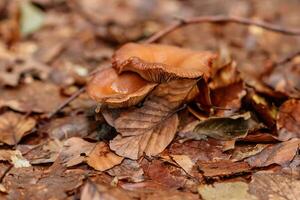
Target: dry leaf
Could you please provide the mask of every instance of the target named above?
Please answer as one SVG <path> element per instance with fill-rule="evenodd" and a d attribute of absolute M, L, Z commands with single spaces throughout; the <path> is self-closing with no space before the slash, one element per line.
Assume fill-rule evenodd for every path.
<path fill-rule="evenodd" d="M 198 161 L 197 164 L 199 168 L 203 173 L 204 176 L 207 177 L 225 176 L 232 175 L 240 173 L 249 172 L 250 170 L 250 166 L 245 162 L 234 162 L 227 160 L 221 160 L 223 161 L 212 162 L 208 162 Z"/>
<path fill-rule="evenodd" d="M 245 87 L 244 89 L 244 84 L 241 80 L 240 82 L 234 83 L 227 86 L 217 88 L 213 90 L 211 90 L 211 97 L 212 105 L 216 107 L 215 115 L 220 117 L 223 116 L 227 117 L 233 114 L 240 109 L 241 105 L 241 100 L 246 94 Z"/>
<path fill-rule="evenodd" d="M 12 168 L 8 173 L 3 180 L 3 184 L 7 190 L 7 195 L 5 199 L 26 199 L 35 200 L 48 199 L 63 200 L 68 198 L 68 192 L 75 190 L 83 184 L 84 174 L 85 174 L 83 170 L 75 169 L 77 170 L 58 171 L 54 171 L 47 172 L 43 170 L 36 168 L 30 167 L 25 168 Z"/>
<path fill-rule="evenodd" d="M 201 196 L 203 200 L 254 200 L 259 200 L 256 197 L 249 194 L 248 191 L 249 188 L 247 183 L 243 182 L 225 182 L 221 183 L 216 183 L 212 185 L 201 185 L 198 187 L 198 191 Z"/>
<path fill-rule="evenodd" d="M 155 82 L 163 82 L 178 78 L 197 78 L 203 76 L 210 77 L 212 64 L 217 55 L 210 52 L 198 51 L 194 51 L 173 46 L 157 44 L 143 44 L 129 43 L 124 45 L 116 51 L 113 57 L 113 67 L 116 68 L 119 73 L 126 71 L 134 71 L 141 75 L 144 79 Z"/>
<path fill-rule="evenodd" d="M 128 194 L 128 192 L 116 187 L 108 186 L 104 185 L 96 184 L 90 181 L 89 181 L 84 185 L 80 200 L 116 200 L 120 199 L 125 200 L 132 200 L 132 199 Z"/>
<path fill-rule="evenodd" d="M 94 131 L 95 131 L 96 127 L 96 122 L 88 119 L 89 118 L 83 115 L 76 115 L 78 116 L 73 116 L 55 119 L 54 119 L 41 129 L 41 132 L 44 132 L 48 134 L 50 138 L 55 138 L 60 140 L 67 139 L 73 137 L 82 137 L 82 138 L 86 137 Z"/>
<path fill-rule="evenodd" d="M 189 93 L 196 83 L 196 80 L 182 79 L 184 80 L 175 80 L 168 83 L 160 84 L 151 94 L 148 99 L 144 102 L 143 107 L 123 112 L 120 117 L 115 120 L 114 126 L 120 134 L 110 142 L 110 148 L 115 151 L 119 155 L 133 159 L 137 159 L 145 153 L 147 156 L 156 155 L 163 151 L 172 140 L 177 130 L 178 120 L 177 114 L 174 113 L 187 97 Z"/>
<path fill-rule="evenodd" d="M 14 145 L 18 143 L 26 133 L 35 127 L 36 123 L 36 120 L 30 117 L 27 117 L 20 114 L 9 111 L 10 112 L 5 112 L 4 114 L 0 115 L 0 141 L 9 145 Z"/>
<path fill-rule="evenodd" d="M 138 74 L 130 72 L 126 72 L 119 75 L 116 72 L 113 68 L 108 68 L 103 70 L 96 74 L 93 78 L 88 84 L 87 92 L 91 98 L 98 102 L 109 106 L 114 108 L 119 107 L 127 107 L 132 106 L 137 104 L 144 99 L 144 98 L 156 85 L 155 83 L 151 83 L 141 78 Z"/>
<path fill-rule="evenodd" d="M 29 162 L 29 161 L 24 158 L 19 150 L 0 150 L 0 161 L 8 161 L 13 164 L 14 167 L 16 168 L 29 167 L 31 166 Z"/>
<path fill-rule="evenodd" d="M 204 139 L 208 136 L 216 139 L 223 140 L 230 140 L 235 139 L 242 138 L 246 136 L 249 130 L 252 130 L 260 127 L 260 125 L 251 118 L 251 114 L 249 112 L 239 115 L 234 115 L 230 117 L 212 117 L 206 120 L 199 122 L 194 128 L 193 132 L 183 133 L 179 134 L 183 137 L 191 139 Z"/>
<path fill-rule="evenodd" d="M 249 185 L 249 193 L 256 196 L 258 199 L 263 200 L 298 200 L 300 196 L 300 182 L 297 178 L 290 175 L 284 174 L 279 174 L 263 172 L 258 172 L 260 173 L 256 173 L 252 176 L 252 180 Z"/>
<path fill-rule="evenodd" d="M 116 166 L 111 169 L 108 170 L 107 173 L 112 176 L 117 177 L 118 180 L 126 180 L 130 182 L 140 182 L 144 181 L 144 174 L 143 170 L 140 165 L 137 161 L 128 159 L 124 159 L 122 163 L 121 164 Z"/>
<path fill-rule="evenodd" d="M 123 157 L 118 156 L 112 152 L 110 150 L 108 146 L 108 145 L 103 142 L 99 142 L 94 148 L 88 155 L 86 159 L 87 164 L 97 170 L 104 171 L 113 167 L 120 164 L 123 160 Z"/>
<path fill-rule="evenodd" d="M 60 92 L 58 87 L 50 83 L 44 83 L 39 81 L 35 81 L 32 83 L 24 85 L 17 89 L 0 89 L 1 94 L 0 99 L 0 107 L 8 106 L 12 109 L 22 112 L 36 112 L 41 113 L 50 112 L 57 108 L 59 104 L 63 102 L 64 98 L 61 97 Z"/>
<path fill-rule="evenodd" d="M 259 153 L 269 145 L 266 144 L 258 144 L 254 146 L 252 145 L 250 145 L 236 146 L 234 150 L 233 151 L 232 155 L 231 160 L 235 162 L 238 161 L 242 160 L 251 156 L 255 155 Z"/>
<path fill-rule="evenodd" d="M 186 172 L 176 166 L 168 164 L 169 163 L 158 160 L 152 160 L 154 161 L 150 162 L 143 161 L 142 165 L 145 175 L 145 177 L 149 177 L 148 178 L 156 183 L 158 183 L 167 188 L 171 188 L 176 189 L 181 188 L 185 186 L 187 186 L 187 182 L 188 180 L 186 176 Z"/>
<path fill-rule="evenodd" d="M 271 145 L 256 155 L 250 157 L 245 160 L 246 161 L 252 166 L 255 167 L 263 167 L 268 166 L 272 164 L 276 164 L 284 166 L 284 165 L 289 164 L 289 163 L 294 157 L 298 150 L 300 143 L 300 139 L 295 139 L 295 138 L 288 141 L 276 144 L 277 145 Z"/>
<path fill-rule="evenodd" d="M 50 139 L 40 144 L 34 145 L 18 145 L 18 149 L 23 153 L 25 158 L 30 161 L 31 164 L 35 164 L 50 163 L 54 162 L 58 157 L 61 150 L 63 146 L 62 142 L 56 139 Z"/>
<path fill-rule="evenodd" d="M 65 141 L 63 147 L 59 156 L 59 158 L 64 166 L 69 167 L 77 165 L 85 161 L 86 160 L 86 156 L 90 154 L 92 152 L 96 145 L 95 143 L 91 143 L 84 140 L 80 138 L 74 137 L 72 137 Z"/>
<path fill-rule="evenodd" d="M 219 140 L 208 138 L 207 140 L 203 140 L 197 141 L 193 140 L 187 141 L 183 143 L 172 143 L 168 149 L 169 154 L 172 155 L 184 155 L 189 156 L 192 160 L 193 162 L 197 162 L 198 160 L 203 161 L 212 162 L 220 160 L 229 159 L 230 155 L 224 153 L 223 151 L 223 147 Z"/>
<path fill-rule="evenodd" d="M 183 155 L 170 155 L 170 156 L 172 159 L 173 160 L 186 172 L 190 174 L 195 163 L 196 162 L 193 162 L 189 156 Z"/>
<path fill-rule="evenodd" d="M 290 99 L 283 104 L 281 105 L 277 118 L 277 122 L 278 136 L 279 140 L 281 140 L 285 141 L 291 138 L 300 138 L 300 100 L 292 99 Z"/>

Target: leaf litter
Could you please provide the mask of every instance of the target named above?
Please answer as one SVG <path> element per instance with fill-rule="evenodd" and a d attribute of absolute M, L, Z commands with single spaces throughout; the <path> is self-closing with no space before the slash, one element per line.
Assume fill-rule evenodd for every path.
<path fill-rule="evenodd" d="M 23 2 L 3 0 L 0 5 L 0 199 L 225 199 L 297 199 L 300 186 L 299 137 L 299 55 L 297 47 L 300 43 L 299 38 L 278 34 L 253 26 L 244 27 L 210 15 L 217 13 L 232 16 L 239 16 L 280 24 L 297 26 L 299 4 L 275 2 L 272 8 L 259 1 L 249 2 L 229 1 L 224 5 L 191 0 L 185 1 L 125 1 L 117 0 L 104 3 L 100 0 L 86 1 L 79 0 L 71 1 L 28 0 Z M 201 24 L 178 29 L 186 24 L 203 23 L 197 18 L 190 18 L 204 13 L 209 16 L 203 21 L 215 23 L 216 18 L 225 24 Z M 180 16 L 184 22 L 170 28 L 170 34 L 159 32 L 166 25 L 172 23 L 172 16 Z M 159 34 L 144 41 L 148 37 L 155 32 Z"/>

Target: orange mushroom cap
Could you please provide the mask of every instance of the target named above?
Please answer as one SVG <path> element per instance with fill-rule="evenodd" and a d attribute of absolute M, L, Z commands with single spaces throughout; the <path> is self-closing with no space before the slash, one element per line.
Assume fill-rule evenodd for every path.
<path fill-rule="evenodd" d="M 107 106 L 115 108 L 132 106 L 138 104 L 156 85 L 155 83 L 151 83 L 143 79 L 136 73 L 130 72 L 126 72 L 119 75 L 117 73 L 113 68 L 107 68 L 100 72 L 95 75 L 87 85 L 87 91 L 90 97 L 96 101 L 100 103 L 106 104 Z"/>
<path fill-rule="evenodd" d="M 129 43 L 124 45 L 116 51 L 113 57 L 113 67 L 120 73 L 126 71 L 132 71 L 137 73 L 145 79 L 149 81 L 158 82 L 163 82 L 178 78 L 197 78 L 203 76 L 210 77 L 213 62 L 217 57 L 217 55 L 206 51 L 195 51 L 191 50 L 168 45 L 154 44 L 141 44 Z"/>

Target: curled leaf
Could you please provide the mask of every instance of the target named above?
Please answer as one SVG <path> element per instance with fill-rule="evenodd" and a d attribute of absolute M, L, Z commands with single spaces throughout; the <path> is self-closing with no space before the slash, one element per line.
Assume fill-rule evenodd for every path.
<path fill-rule="evenodd" d="M 129 43 L 126 44 L 116 51 L 113 57 L 113 67 L 120 73 L 126 71 L 134 71 L 141 75 L 144 79 L 155 82 L 163 82 L 178 78 L 197 78 L 203 76 L 210 77 L 211 73 L 211 69 L 213 62 L 216 58 L 216 55 L 210 52 L 200 51 L 194 51 L 173 46 L 168 45 L 150 44 L 141 44 Z"/>
<path fill-rule="evenodd" d="M 156 155 L 163 151 L 172 140 L 177 130 L 178 120 L 176 110 L 184 101 L 196 83 L 196 80 L 190 79 L 185 79 L 183 80 L 176 80 L 166 83 L 161 84 L 154 90 L 141 108 L 137 108 L 126 112 L 121 113 L 120 117 L 115 120 L 114 126 L 120 134 L 110 142 L 110 148 L 115 151 L 119 155 L 133 159 L 137 159 L 145 153 L 147 156 Z"/>
<path fill-rule="evenodd" d="M 95 75 L 93 79 L 89 82 L 87 90 L 90 97 L 98 102 L 108 105 L 110 107 L 128 107 L 136 104 L 143 100 L 146 95 L 157 85 L 142 79 L 138 74 L 130 72 L 123 73 L 119 76 L 113 68 L 108 68 Z"/>

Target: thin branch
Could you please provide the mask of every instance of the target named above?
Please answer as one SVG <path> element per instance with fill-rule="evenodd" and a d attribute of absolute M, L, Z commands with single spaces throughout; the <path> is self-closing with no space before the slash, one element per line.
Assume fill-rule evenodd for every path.
<path fill-rule="evenodd" d="M 53 112 L 49 113 L 48 118 L 49 119 L 56 115 L 61 110 L 64 108 L 70 103 L 74 100 L 81 94 L 84 92 L 85 92 L 86 88 L 87 87 L 82 87 L 66 100 L 56 108 Z"/>
<path fill-rule="evenodd" d="M 150 43 L 154 42 L 158 40 L 179 28 L 192 24 L 207 23 L 232 23 L 244 25 L 250 25 L 255 26 L 271 31 L 283 34 L 294 36 L 299 36 L 300 34 L 300 29 L 292 29 L 280 26 L 280 25 L 273 24 L 257 20 L 253 20 L 245 18 L 233 16 L 201 16 L 199 17 L 194 17 L 185 19 L 181 19 L 170 25 L 160 31 L 156 33 L 145 41 L 145 43 Z"/>
<path fill-rule="evenodd" d="M 273 66 L 275 67 L 286 64 L 287 63 L 293 60 L 295 57 L 300 56 L 300 50 L 299 50 L 295 52 L 290 54 L 290 55 L 287 56 L 276 62 L 274 62 Z"/>

